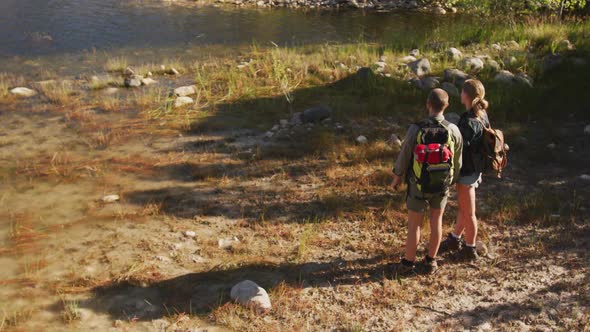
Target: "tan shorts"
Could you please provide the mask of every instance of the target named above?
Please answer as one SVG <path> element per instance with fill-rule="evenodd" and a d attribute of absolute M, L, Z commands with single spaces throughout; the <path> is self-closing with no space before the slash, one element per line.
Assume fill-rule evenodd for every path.
<path fill-rule="evenodd" d="M 448 192 L 444 194 L 424 194 L 418 191 L 417 187 L 415 183 L 410 182 L 408 185 L 408 191 L 406 204 L 408 209 L 414 212 L 425 213 L 429 206 L 431 209 L 444 209 L 448 201 Z"/>

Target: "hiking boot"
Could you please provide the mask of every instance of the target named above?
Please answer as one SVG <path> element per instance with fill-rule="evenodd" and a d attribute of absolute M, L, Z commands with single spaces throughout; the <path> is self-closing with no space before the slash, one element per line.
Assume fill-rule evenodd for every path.
<path fill-rule="evenodd" d="M 403 259 L 399 262 L 401 263 L 392 264 L 389 269 L 389 273 L 391 277 L 411 275 L 416 273 L 416 267 L 414 263 Z"/>
<path fill-rule="evenodd" d="M 478 259 L 480 255 L 478 255 L 475 247 L 470 247 L 466 245 L 465 245 L 455 254 L 455 258 L 458 260 L 465 261 L 474 261 Z"/>
<path fill-rule="evenodd" d="M 441 242 L 438 253 L 441 254 L 448 252 L 454 252 L 459 251 L 463 248 L 463 243 L 461 239 L 459 238 L 454 237 L 451 233 L 448 233 L 447 238 Z"/>
<path fill-rule="evenodd" d="M 421 268 L 421 272 L 425 274 L 435 274 L 438 268 L 438 264 L 436 260 L 437 259 L 432 259 L 426 258 L 422 261 Z"/>

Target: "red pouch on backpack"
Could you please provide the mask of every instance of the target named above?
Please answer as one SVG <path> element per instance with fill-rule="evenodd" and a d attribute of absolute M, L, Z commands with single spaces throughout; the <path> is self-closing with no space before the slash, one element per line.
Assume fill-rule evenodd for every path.
<path fill-rule="evenodd" d="M 414 151 L 414 155 L 416 159 L 419 163 L 424 163 L 426 159 L 427 146 L 423 144 L 417 144 L 415 147 Z"/>

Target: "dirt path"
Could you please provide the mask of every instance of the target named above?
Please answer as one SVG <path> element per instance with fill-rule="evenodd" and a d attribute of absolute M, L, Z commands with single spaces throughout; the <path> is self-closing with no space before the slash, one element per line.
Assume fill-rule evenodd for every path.
<path fill-rule="evenodd" d="M 261 134 L 245 130 L 161 135 L 146 132 L 124 135 L 104 148 L 95 148 L 96 131 L 87 130 L 59 116 L 5 112 L 0 115 L 5 127 L 0 146 L 2 231 L 0 298 L 5 315 L 1 328 L 28 330 L 108 330 L 119 331 L 312 330 L 374 331 L 393 330 L 587 330 L 590 313 L 588 194 L 590 187 L 579 179 L 578 168 L 558 162 L 534 166 L 516 147 L 505 181 L 487 181 L 480 193 L 481 235 L 492 253 L 476 264 L 458 264 L 446 259 L 435 277 L 419 276 L 391 280 L 383 277 L 386 265 L 399 259 L 405 236 L 404 194 L 387 192 L 388 173 L 395 150 L 372 143 L 367 146 L 348 145 L 336 155 L 301 152 L 297 157 L 282 157 L 263 149 Z M 229 287 L 243 279 L 252 279 L 269 290 L 274 308 L 270 314 L 260 317 L 227 301 Z M 106 204 L 100 199 L 107 194 L 120 194 L 120 202 Z M 457 210 L 454 201 L 444 222 L 449 228 Z M 227 248 L 220 248 L 219 240 L 239 240 Z M 255 159 L 243 158 L 243 151 L 259 151 Z M 286 142 L 283 149 L 296 149 L 301 142 Z M 383 127 L 395 127 L 387 120 Z M 369 151 L 379 151 L 370 159 Z"/>

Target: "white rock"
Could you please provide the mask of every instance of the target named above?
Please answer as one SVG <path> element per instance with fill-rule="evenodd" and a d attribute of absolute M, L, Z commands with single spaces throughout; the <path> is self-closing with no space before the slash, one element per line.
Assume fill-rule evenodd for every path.
<path fill-rule="evenodd" d="M 402 58 L 399 61 L 403 63 L 407 63 L 416 61 L 416 57 L 412 56 L 406 56 Z"/>
<path fill-rule="evenodd" d="M 255 282 L 248 280 L 244 280 L 237 284 L 232 287 L 230 294 L 231 299 L 240 304 L 246 306 L 251 307 L 260 313 L 268 312 L 272 308 L 270 299 L 266 291 L 262 287 L 258 286 Z"/>
<path fill-rule="evenodd" d="M 464 59 L 463 59 L 462 63 L 464 67 L 468 68 L 470 70 L 475 71 L 479 71 L 483 69 L 484 68 L 484 64 L 483 60 L 477 57 L 469 57 Z"/>
<path fill-rule="evenodd" d="M 360 144 L 366 144 L 368 143 L 368 139 L 365 136 L 361 135 L 356 138 L 356 142 Z"/>
<path fill-rule="evenodd" d="M 584 134 L 586 135 L 590 135 L 590 125 L 586 125 L 584 129 Z"/>
<path fill-rule="evenodd" d="M 276 124 L 278 125 L 274 125 L 271 129 L 271 131 L 278 131 L 280 129 L 280 125 Z"/>
<path fill-rule="evenodd" d="M 189 96 L 190 95 L 196 94 L 196 87 L 195 85 L 191 85 L 189 86 L 182 86 L 175 89 L 174 90 L 174 94 L 179 97 Z"/>
<path fill-rule="evenodd" d="M 551 143 L 546 146 L 547 148 L 552 150 L 555 149 L 556 145 L 555 143 Z"/>
<path fill-rule="evenodd" d="M 275 134 L 271 131 L 267 131 L 264 136 L 266 138 L 272 138 L 274 135 Z"/>
<path fill-rule="evenodd" d="M 590 181 L 590 175 L 584 174 L 580 176 L 580 179 L 586 181 Z"/>
<path fill-rule="evenodd" d="M 192 104 L 194 103 L 193 99 L 189 97 L 183 96 L 181 97 L 179 97 L 175 100 L 174 107 L 177 108 Z"/>
<path fill-rule="evenodd" d="M 280 126 L 283 128 L 285 128 L 289 126 L 289 121 L 285 119 L 281 119 L 279 122 Z"/>
<path fill-rule="evenodd" d="M 388 65 L 385 62 L 379 61 L 375 63 L 379 68 L 384 68 Z"/>
<path fill-rule="evenodd" d="M 462 57 L 463 56 L 461 51 L 456 48 L 452 47 L 451 47 L 446 52 L 449 59 L 456 61 L 460 60 Z"/>
<path fill-rule="evenodd" d="M 112 195 L 107 195 L 103 197 L 102 196 L 102 201 L 106 203 L 110 203 L 115 202 L 119 200 L 120 200 L 120 196 L 116 194 L 110 194 Z"/>
<path fill-rule="evenodd" d="M 18 87 L 11 89 L 9 92 L 17 96 L 22 97 L 28 98 L 29 97 L 35 96 L 37 93 L 36 91 L 25 87 Z"/>
<path fill-rule="evenodd" d="M 173 68 L 171 68 L 166 72 L 170 75 L 180 75 L 180 72 L 176 69 L 172 67 Z"/>
<path fill-rule="evenodd" d="M 141 84 L 147 86 L 158 83 L 157 81 L 151 78 L 148 77 L 146 78 L 141 79 Z"/>
<path fill-rule="evenodd" d="M 196 236 L 196 232 L 192 231 L 185 231 L 184 234 L 186 237 L 193 238 Z"/>
<path fill-rule="evenodd" d="M 402 142 L 400 138 L 395 134 L 393 134 L 390 136 L 389 143 L 390 145 L 394 147 L 400 147 L 402 146 Z"/>
<path fill-rule="evenodd" d="M 123 75 L 127 76 L 131 76 L 135 75 L 135 74 L 134 70 L 130 67 L 128 67 L 123 71 Z"/>
<path fill-rule="evenodd" d="M 491 47 L 493 50 L 498 51 L 498 52 L 502 50 L 502 49 L 501 45 L 500 45 L 496 43 L 494 44 L 492 44 Z"/>
<path fill-rule="evenodd" d="M 240 242 L 238 238 L 236 237 L 232 238 L 220 239 L 218 239 L 218 247 L 221 249 L 229 249 Z"/>
<path fill-rule="evenodd" d="M 445 15 L 447 13 L 445 9 L 441 7 L 436 7 L 433 9 L 433 13 L 439 15 Z"/>
<path fill-rule="evenodd" d="M 410 51 L 409 55 L 413 57 L 417 57 L 421 54 L 420 53 L 419 49 L 414 49 Z"/>

